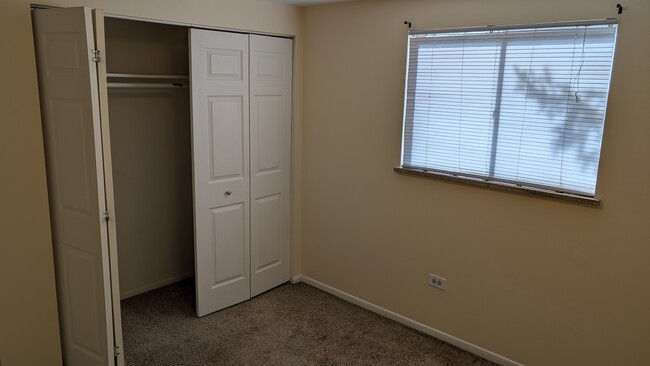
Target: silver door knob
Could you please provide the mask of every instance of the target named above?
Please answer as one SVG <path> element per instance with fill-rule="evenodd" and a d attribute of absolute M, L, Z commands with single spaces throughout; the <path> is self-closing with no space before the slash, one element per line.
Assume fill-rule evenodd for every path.
<path fill-rule="evenodd" d="M 226 196 L 230 196 L 232 194 L 231 190 L 229 190 L 225 192 L 224 195 Z"/>

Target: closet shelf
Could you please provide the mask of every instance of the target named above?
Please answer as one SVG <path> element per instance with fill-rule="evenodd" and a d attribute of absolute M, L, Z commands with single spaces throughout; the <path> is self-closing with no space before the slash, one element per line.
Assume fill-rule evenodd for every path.
<path fill-rule="evenodd" d="M 189 79 L 189 75 L 184 75 L 162 74 L 142 74 L 120 73 L 107 73 L 107 78 L 113 78 L 136 79 Z"/>
<path fill-rule="evenodd" d="M 187 89 L 189 82 L 189 75 L 155 74 L 141 74 L 119 73 L 107 73 L 108 84 L 108 88 L 124 88 L 147 89 L 173 89 Z"/>
<path fill-rule="evenodd" d="M 146 89 L 163 88 L 170 89 L 186 89 L 188 88 L 187 84 L 173 83 L 138 83 L 116 82 L 109 82 L 107 86 L 110 88 L 123 88 Z"/>

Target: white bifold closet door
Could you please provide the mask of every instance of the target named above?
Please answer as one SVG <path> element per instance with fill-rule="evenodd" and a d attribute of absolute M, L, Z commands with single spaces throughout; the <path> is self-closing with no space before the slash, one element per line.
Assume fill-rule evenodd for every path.
<path fill-rule="evenodd" d="M 290 216 L 291 142 L 292 40 L 283 38 L 250 35 L 250 148 L 251 202 L 251 296 L 255 296 L 289 280 L 290 274 Z"/>
<path fill-rule="evenodd" d="M 197 315 L 202 316 L 250 298 L 250 272 L 249 158 L 248 35 L 191 29 L 191 38 L 192 148 L 193 152 L 195 239 L 195 268 L 197 303 Z"/>
<path fill-rule="evenodd" d="M 240 302 L 289 280 L 290 220 L 291 103 L 292 43 L 289 39 L 192 29 L 190 35 L 191 58 L 192 122 L 195 216 L 195 256 L 197 296 L 197 315 L 202 316 Z"/>
<path fill-rule="evenodd" d="M 110 173 L 105 176 L 102 145 L 102 124 L 109 122 L 100 119 L 102 108 L 106 108 L 106 85 L 99 80 L 105 80 L 105 68 L 98 66 L 93 51 L 96 47 L 94 35 L 103 36 L 103 14 L 96 10 L 94 22 L 91 9 L 83 8 L 61 9 L 35 10 L 33 16 L 41 101 L 53 239 L 62 345 L 65 365 L 77 366 L 123 365 L 124 359 L 113 351 L 121 349 L 121 330 L 114 328 L 114 322 L 120 324 L 120 308 L 113 303 L 112 290 L 119 292 L 116 272 L 111 270 L 109 258 L 117 255 L 109 251 L 109 244 L 114 248 L 114 227 L 106 222 L 105 211 L 112 211 L 112 183 Z"/>

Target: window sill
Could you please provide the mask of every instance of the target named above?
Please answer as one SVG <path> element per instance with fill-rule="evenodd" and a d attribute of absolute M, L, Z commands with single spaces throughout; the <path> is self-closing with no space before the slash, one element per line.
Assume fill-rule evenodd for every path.
<path fill-rule="evenodd" d="M 494 190 L 510 192 L 567 201 L 595 207 L 599 207 L 601 202 L 599 199 L 557 192 L 534 188 L 531 188 L 504 183 L 488 181 L 466 177 L 415 169 L 411 169 L 399 167 L 395 167 L 394 171 L 398 173 L 413 176 L 421 177 L 448 182 L 452 182 L 492 189 Z"/>

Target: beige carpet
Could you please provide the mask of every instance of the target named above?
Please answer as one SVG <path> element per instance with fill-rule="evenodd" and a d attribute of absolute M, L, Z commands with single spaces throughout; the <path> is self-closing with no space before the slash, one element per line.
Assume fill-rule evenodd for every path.
<path fill-rule="evenodd" d="M 161 365 L 416 365 L 490 365 L 494 364 L 429 336 L 344 301 L 305 284 L 286 284 L 243 303 L 201 318 L 195 317 L 193 280 L 187 280 L 122 301 L 122 309 L 125 355 L 128 366 Z"/>

